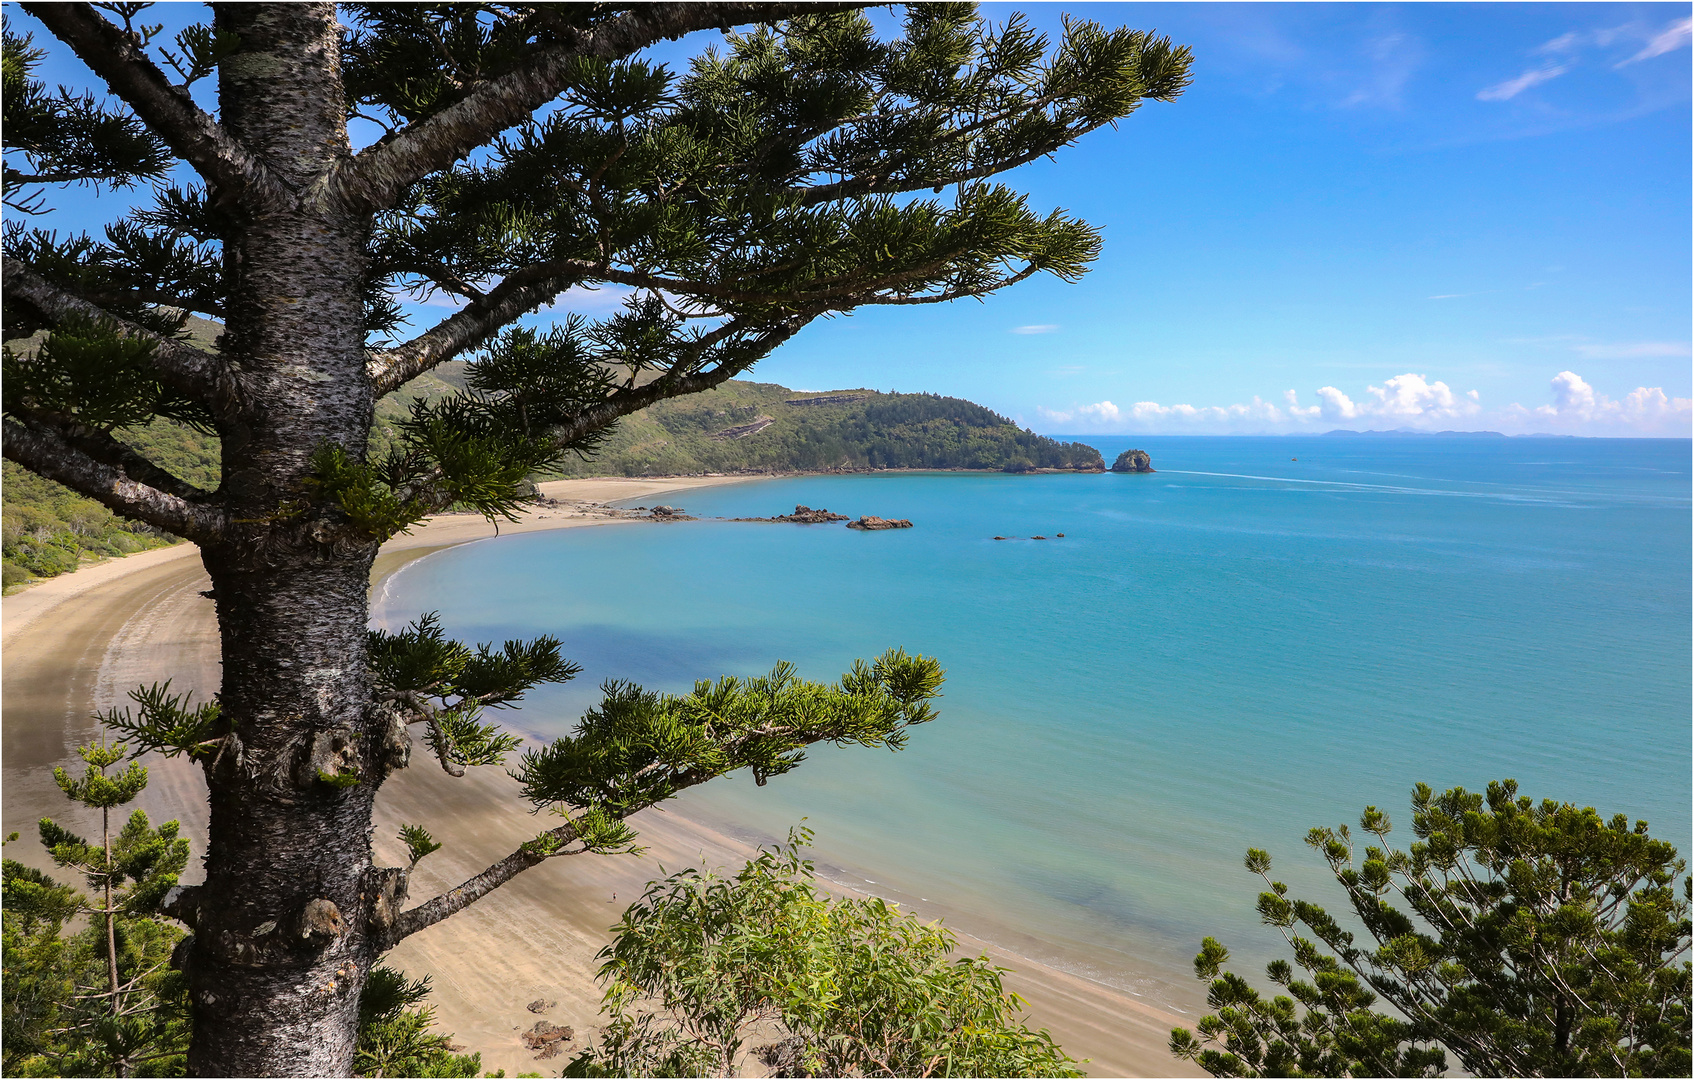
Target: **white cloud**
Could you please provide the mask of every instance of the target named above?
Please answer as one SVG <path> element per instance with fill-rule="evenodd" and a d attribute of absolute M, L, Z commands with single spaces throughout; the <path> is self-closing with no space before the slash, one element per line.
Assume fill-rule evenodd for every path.
<path fill-rule="evenodd" d="M 1317 418 L 1321 413 L 1321 407 L 1316 405 L 1302 408 L 1298 403 L 1298 396 L 1296 390 L 1290 389 L 1284 392 L 1284 397 L 1289 415 L 1294 418 L 1308 420 Z"/>
<path fill-rule="evenodd" d="M 1317 392 L 1321 402 L 1320 413 L 1324 419 L 1331 420 L 1353 419 L 1360 415 L 1358 408 L 1346 394 L 1332 386 L 1323 386 Z"/>
<path fill-rule="evenodd" d="M 1565 370 L 1554 376 L 1550 383 L 1553 403 L 1530 409 L 1515 403 L 1502 413 L 1508 419 L 1526 423 L 1536 428 L 1595 435 L 1688 435 L 1694 427 L 1694 399 L 1668 397 L 1661 387 L 1638 387 L 1618 401 L 1600 392 L 1575 372 Z"/>
<path fill-rule="evenodd" d="M 1384 387 L 1368 386 L 1367 391 L 1377 399 L 1360 407 L 1361 414 L 1412 421 L 1422 419 L 1452 419 L 1480 411 L 1475 399 L 1464 400 L 1458 399 L 1444 381 L 1429 382 L 1427 376 L 1408 373 L 1386 380 Z"/>
<path fill-rule="evenodd" d="M 1229 425 L 1244 421 L 1255 421 L 1261 427 L 1266 423 L 1278 423 L 1286 420 L 1285 414 L 1275 405 L 1255 396 L 1250 404 L 1198 407 L 1188 404 L 1166 406 L 1156 402 L 1146 401 L 1136 403 L 1130 414 L 1133 420 L 1145 423 L 1167 421 L 1186 426 L 1206 426 Z"/>
<path fill-rule="evenodd" d="M 1107 400 L 1062 410 L 1037 409 L 1048 430 L 1080 433 L 1139 432 L 1203 433 L 1314 432 L 1340 427 L 1374 430 L 1500 430 L 1513 433 L 1551 432 L 1590 435 L 1689 435 L 1694 414 L 1694 401 L 1666 396 L 1662 388 L 1640 387 L 1614 401 L 1573 372 L 1565 369 L 1551 379 L 1551 403 L 1532 408 L 1517 404 L 1485 412 L 1477 389 L 1455 392 L 1446 382 L 1418 373 L 1404 373 L 1367 387 L 1355 397 L 1330 384 L 1317 389 L 1317 404 L 1302 406 L 1296 390 L 1283 391 L 1281 405 L 1255 396 L 1246 403 L 1208 406 L 1142 400 L 1124 409 Z"/>
<path fill-rule="evenodd" d="M 1671 23 L 1650 39 L 1646 46 L 1637 53 L 1616 65 L 1621 67 L 1663 55 L 1689 44 L 1694 34 L 1694 19 L 1685 18 Z"/>
<path fill-rule="evenodd" d="M 1507 101 L 1530 88 L 1558 77 L 1569 70 L 1569 65 L 1555 65 L 1527 71 L 1516 77 L 1484 88 L 1476 93 L 1476 99 L 1482 101 Z"/>
<path fill-rule="evenodd" d="M 1060 326 L 1056 324 L 1033 324 L 1011 328 L 1011 333 L 1024 335 L 1053 333 L 1059 330 Z"/>
<path fill-rule="evenodd" d="M 1596 404 L 1596 396 L 1592 386 L 1575 373 L 1567 370 L 1559 373 L 1550 381 L 1555 403 L 1551 406 L 1542 406 L 1535 411 L 1548 416 L 1575 417 L 1586 420 L 1592 417 Z"/>

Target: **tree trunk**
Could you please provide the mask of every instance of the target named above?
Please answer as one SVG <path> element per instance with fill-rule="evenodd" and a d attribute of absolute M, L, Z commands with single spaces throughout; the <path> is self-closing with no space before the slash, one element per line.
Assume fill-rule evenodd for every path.
<path fill-rule="evenodd" d="M 382 776 L 385 729 L 372 729 L 365 651 L 368 575 L 376 544 L 350 544 L 290 522 L 312 496 L 312 453 L 332 443 L 362 461 L 374 404 L 365 366 L 362 290 L 368 218 L 344 211 L 312 180 L 349 155 L 339 63 L 340 30 L 332 5 L 215 5 L 217 26 L 240 37 L 240 49 L 219 67 L 222 122 L 293 190 L 290 198 L 249 215 L 225 243 L 230 292 L 221 352 L 239 367 L 242 396 L 220 421 L 224 495 L 232 523 L 229 534 L 202 547 L 217 606 L 223 655 L 222 709 L 233 733 L 207 768 L 211 812 L 205 883 L 185 906 L 195 929 L 186 957 L 194 1021 L 189 1067 L 195 1075 L 348 1075 L 352 1071 L 360 990 L 373 959 L 368 931 L 371 809 Z"/>
<path fill-rule="evenodd" d="M 119 996 L 120 985 L 116 953 L 115 916 L 112 893 L 112 876 L 113 866 L 110 830 L 110 807 L 102 807 L 102 830 L 104 854 L 104 878 L 103 887 L 109 991 L 109 1007 L 114 1017 L 122 1015 L 122 1003 Z M 115 1072 L 118 1077 L 125 1077 L 127 1062 L 120 1057 L 116 1062 Z"/>

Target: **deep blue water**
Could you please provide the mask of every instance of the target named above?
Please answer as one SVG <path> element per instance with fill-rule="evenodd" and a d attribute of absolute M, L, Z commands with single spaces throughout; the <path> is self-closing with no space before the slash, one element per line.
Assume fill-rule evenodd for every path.
<path fill-rule="evenodd" d="M 435 553 L 390 580 L 376 614 L 391 625 L 436 608 L 453 634 L 481 641 L 552 632 L 586 671 L 578 683 L 538 694 L 509 720 L 536 737 L 563 733 L 609 677 L 679 692 L 703 676 L 761 673 L 782 658 L 819 680 L 894 645 L 939 657 L 949 673 L 939 721 L 916 731 L 905 753 L 817 748 L 802 768 L 759 789 L 735 776 L 686 795 L 680 810 L 749 836 L 776 837 L 804 816 L 832 873 L 1019 948 L 1180 1005 L 1196 998 L 1186 964 L 1208 932 L 1252 963 L 1278 943 L 1252 912 L 1257 882 L 1240 867 L 1246 846 L 1266 847 L 1296 892 L 1341 905 L 1302 839 L 1308 827 L 1353 822 L 1368 803 L 1409 824 L 1408 792 L 1415 782 L 1480 789 L 1491 779 L 1516 777 L 1523 791 L 1644 818 L 1687 852 L 1690 835 L 1690 445 L 1688 441 L 1309 437 L 1091 439 L 1110 459 L 1132 443 L 1151 451 L 1157 474 L 1136 476 L 909 473 L 774 480 L 687 492 L 669 499 L 702 516 L 775 515 L 799 503 L 915 521 L 898 533 L 705 521 L 518 535 Z"/>

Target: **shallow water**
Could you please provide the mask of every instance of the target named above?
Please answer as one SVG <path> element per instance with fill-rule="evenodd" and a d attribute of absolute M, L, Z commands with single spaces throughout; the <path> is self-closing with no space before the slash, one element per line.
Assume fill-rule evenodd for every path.
<path fill-rule="evenodd" d="M 1308 438 L 1134 439 L 1154 456 L 1155 475 L 886 474 L 773 480 L 677 494 L 689 513 L 728 517 L 784 513 L 797 504 L 914 520 L 915 529 L 867 534 L 841 528 L 704 521 L 529 533 L 442 551 L 401 571 L 378 598 L 376 618 L 392 626 L 434 608 L 454 635 L 484 641 L 552 632 L 586 671 L 576 684 L 539 693 L 507 721 L 534 737 L 561 734 L 611 677 L 678 692 L 704 676 L 763 673 L 779 658 L 822 680 L 893 645 L 939 657 L 949 673 L 939 721 L 916 731 L 906 752 L 818 748 L 800 769 L 761 788 L 734 776 L 688 794 L 682 810 L 745 835 L 774 838 L 803 817 L 818 834 L 816 853 L 835 875 L 1046 959 L 1181 1006 L 1196 999 L 1187 964 L 1205 933 L 1221 937 L 1244 962 L 1263 962 L 1277 943 L 1252 911 L 1258 883 L 1240 867 L 1246 846 L 1268 847 L 1295 892 L 1340 905 L 1302 839 L 1309 826 L 1353 822 L 1368 802 L 1409 823 L 1408 790 L 1420 779 L 1439 789 L 1514 776 L 1524 791 L 1643 818 L 1686 851 L 1690 834 L 1690 444 L 1685 440 Z M 1110 460 L 1132 440 L 1091 439 Z"/>

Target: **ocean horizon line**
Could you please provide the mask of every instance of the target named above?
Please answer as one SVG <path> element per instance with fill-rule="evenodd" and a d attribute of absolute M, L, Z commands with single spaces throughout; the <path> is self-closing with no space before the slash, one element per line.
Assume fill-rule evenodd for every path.
<path fill-rule="evenodd" d="M 1201 438 L 1213 439 L 1327 437 L 1334 436 L 1428 438 L 1448 438 L 1561 439 L 1595 441 L 1632 441 L 1694 442 L 1694 435 L 1583 435 L 1537 432 L 1509 434 L 1490 430 L 1465 431 L 1451 430 L 1430 431 L 1400 428 L 1396 429 L 1335 429 L 1323 432 L 1289 432 L 1267 431 L 1245 432 L 1034 432 L 1044 437 L 1059 440 L 1111 438 Z"/>

